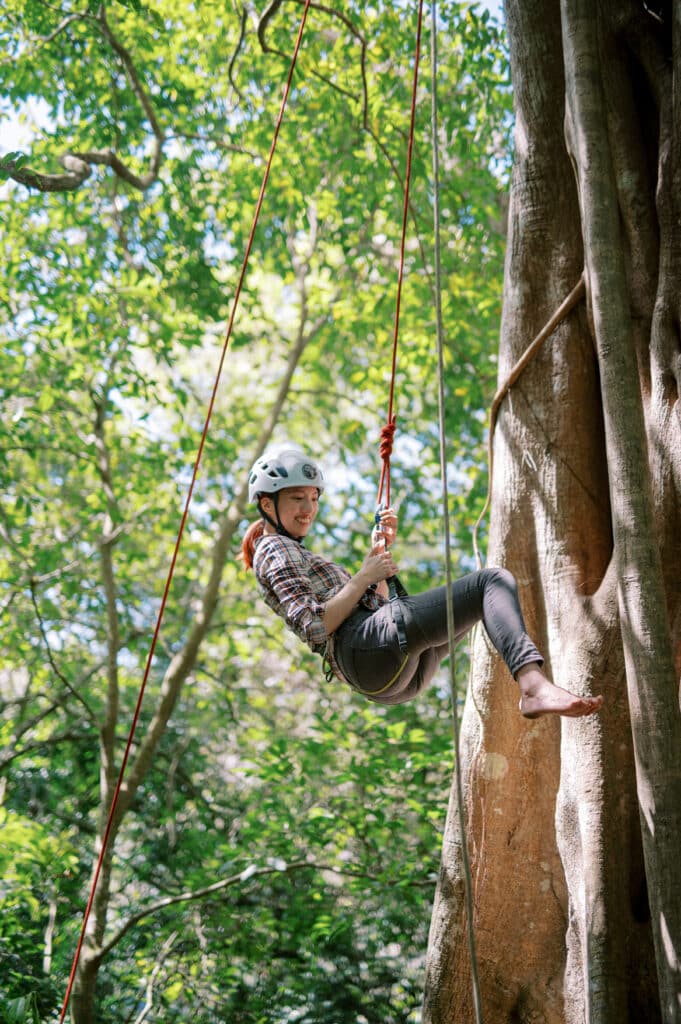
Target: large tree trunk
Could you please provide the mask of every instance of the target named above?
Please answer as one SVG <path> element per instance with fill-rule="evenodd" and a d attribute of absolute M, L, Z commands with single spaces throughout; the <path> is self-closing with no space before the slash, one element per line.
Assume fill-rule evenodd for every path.
<path fill-rule="evenodd" d="M 681 528 L 678 505 L 681 449 L 678 413 L 679 339 L 679 136 L 674 134 L 679 42 L 673 75 L 670 10 L 647 11 L 639 2 L 612 4 L 567 0 L 553 3 L 514 0 L 506 5 L 517 120 L 500 364 L 501 380 L 585 269 L 588 298 L 555 332 L 505 401 L 496 432 L 489 562 L 506 564 L 518 576 L 526 617 L 556 682 L 573 690 L 604 693 L 607 703 L 599 717 L 527 724 L 517 713 L 514 685 L 481 635 L 475 643 L 473 683 L 464 715 L 461 753 L 474 890 L 476 947 L 484 1022 L 675 1022 L 681 1019 L 681 717 L 679 713 Z M 431 933 L 424 1021 L 438 1024 L 473 1021 L 469 953 L 465 939 L 461 840 L 450 812 Z"/>

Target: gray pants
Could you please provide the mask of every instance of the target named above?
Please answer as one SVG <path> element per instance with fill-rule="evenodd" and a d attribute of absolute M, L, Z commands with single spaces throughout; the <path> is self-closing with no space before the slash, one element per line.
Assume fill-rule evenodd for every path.
<path fill-rule="evenodd" d="M 403 703 L 414 697 L 429 683 L 441 662 L 448 655 L 448 639 L 445 585 L 416 595 L 394 598 L 375 612 L 359 608 L 342 624 L 336 634 L 334 649 L 335 658 L 349 684 L 374 701 L 385 704 Z M 458 641 L 481 620 L 490 639 L 514 676 L 521 667 L 532 662 L 544 663 L 542 657 L 527 634 L 520 607 L 515 579 L 506 569 L 488 568 L 467 575 L 452 584 L 452 593 L 455 635 Z"/>

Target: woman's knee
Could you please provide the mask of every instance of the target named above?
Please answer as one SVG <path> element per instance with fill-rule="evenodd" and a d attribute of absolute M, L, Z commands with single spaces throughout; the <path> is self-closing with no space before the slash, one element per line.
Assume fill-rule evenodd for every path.
<path fill-rule="evenodd" d="M 482 570 L 482 572 L 485 577 L 485 585 L 501 588 L 511 592 L 517 595 L 517 583 L 515 577 L 508 569 L 500 567 L 490 567 Z"/>

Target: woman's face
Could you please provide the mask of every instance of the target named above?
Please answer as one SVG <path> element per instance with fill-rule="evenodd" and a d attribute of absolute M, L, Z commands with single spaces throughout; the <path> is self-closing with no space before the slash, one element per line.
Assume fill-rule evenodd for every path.
<path fill-rule="evenodd" d="M 282 525 L 291 536 L 299 539 L 306 536 L 317 515 L 319 500 L 319 493 L 317 488 L 313 486 L 283 488 L 279 493 L 278 502 L 279 519 Z M 276 515 L 273 497 L 267 496 L 262 496 L 261 501 L 262 506 L 269 516 L 276 521 Z"/>

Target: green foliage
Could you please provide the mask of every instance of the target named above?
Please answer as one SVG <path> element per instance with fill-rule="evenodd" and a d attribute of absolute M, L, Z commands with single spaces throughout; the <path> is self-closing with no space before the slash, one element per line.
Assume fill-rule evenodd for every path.
<path fill-rule="evenodd" d="M 10 181 L 3 185 L 0 381 L 0 631 L 0 726 L 4 783 L 0 845 L 0 963 L 6 999 L 32 999 L 45 1019 L 60 1003 L 86 900 L 96 833 L 108 808 L 102 763 L 108 724 L 116 728 L 115 771 L 134 709 L 279 104 L 285 65 L 301 10 L 283 4 L 267 28 L 267 53 L 233 8 L 211 4 L 118 2 L 103 9 L 88 2 L 57 6 L 9 0 L 1 33 L 0 102 L 28 115 L 39 96 L 42 128 L 2 165 L 54 174 L 64 153 L 111 150 L 138 175 L 149 171 L 153 137 L 145 95 L 164 138 L 159 174 L 146 190 L 135 189 L 101 163 L 75 193 L 41 193 Z M 149 1000 L 146 1021 L 397 1021 L 416 1019 L 426 933 L 451 767 L 449 701 L 437 686 L 412 706 L 381 710 L 322 680 L 319 661 L 287 635 L 255 597 L 253 581 L 236 563 L 239 528 L 230 535 L 217 609 L 116 842 L 107 921 L 96 1008 L 101 1020 L 135 1020 Z M 233 505 L 298 338 L 307 338 L 274 432 L 318 448 L 332 481 L 313 544 L 353 566 L 361 562 L 374 504 L 380 428 L 386 413 L 414 26 L 402 5 L 353 4 L 312 14 L 252 254 L 141 716 L 139 744 L 161 704 L 164 675 L 198 619 L 214 544 Z M 501 201 L 508 147 L 508 89 L 503 45 L 495 25 L 468 6 L 452 4 L 443 29 L 440 82 L 447 416 L 453 543 L 463 568 L 470 560 L 470 530 L 483 498 L 485 412 L 494 386 L 503 250 Z M 393 461 L 393 496 L 401 507 L 400 573 L 413 591 L 442 579 L 433 279 L 427 59 L 424 54 L 397 379 L 398 434 Z M 125 922 L 159 902 L 235 877 L 225 890 L 149 912 L 126 931 Z"/>
<path fill-rule="evenodd" d="M 37 1002 L 35 995 L 29 997 L 20 997 L 4 1002 L 0 1001 L 0 1012 L 2 1015 L 3 1024 L 40 1024 Z"/>
<path fill-rule="evenodd" d="M 25 166 L 28 162 L 26 155 L 18 151 L 10 152 L 0 157 L 0 181 L 8 180 L 11 176 L 13 172 L 18 170 Z"/>
<path fill-rule="evenodd" d="M 400 714 L 310 694 L 309 687 L 260 696 L 237 684 L 230 686 L 230 701 L 239 721 L 239 735 L 227 727 L 182 743 L 182 764 L 168 793 L 169 760 L 178 738 L 169 734 L 144 792 L 145 820 L 129 837 L 134 849 L 146 838 L 144 853 L 136 860 L 136 883 L 126 891 L 131 911 L 182 881 L 184 888 L 198 888 L 206 878 L 243 877 L 243 882 L 184 913 L 185 929 L 179 929 L 177 908 L 146 920 L 106 974 L 102 988 L 111 992 L 111 1014 L 129 1006 L 160 950 L 172 941 L 173 957 L 158 988 L 163 1020 L 181 1021 L 200 1004 L 206 1020 L 240 1019 L 240 1014 L 282 1021 L 295 1010 L 302 1020 L 342 1019 L 403 1020 L 419 1003 L 419 973 L 414 951 L 423 949 L 439 853 L 443 809 L 451 767 L 450 726 L 447 703 L 433 697 L 424 708 L 408 707 Z M 185 703 L 180 716 L 184 730 L 200 724 L 202 712 Z M 271 866 L 273 875 L 261 879 L 256 871 Z M 215 707 L 212 718 L 217 724 L 224 718 Z M 201 987 L 208 973 L 212 981 L 209 990 Z M 226 780 L 224 762 L 235 765 Z"/>

